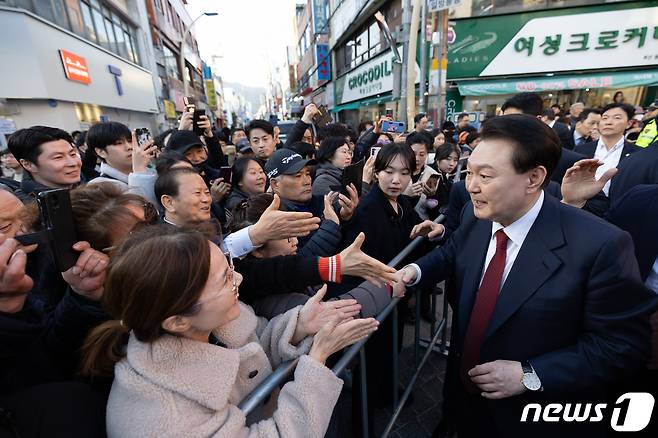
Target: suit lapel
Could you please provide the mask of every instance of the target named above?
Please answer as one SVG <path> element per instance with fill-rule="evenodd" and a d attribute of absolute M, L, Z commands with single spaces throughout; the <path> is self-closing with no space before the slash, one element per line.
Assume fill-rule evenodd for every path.
<path fill-rule="evenodd" d="M 545 197 L 544 205 L 525 239 L 499 295 L 485 338 L 485 341 L 499 328 L 536 292 L 539 287 L 547 281 L 560 266 L 562 262 L 552 250 L 565 244 L 558 211 L 558 201 L 550 197 Z"/>
<path fill-rule="evenodd" d="M 462 337 L 465 333 L 466 329 L 475 300 L 476 293 L 479 287 L 479 283 L 482 273 L 488 247 L 491 238 L 492 222 L 490 221 L 479 220 L 468 237 L 464 248 L 460 255 L 466 259 L 466 267 L 464 272 L 459 303 L 459 325 Z"/>
<path fill-rule="evenodd" d="M 626 141 L 625 140 L 620 160 L 620 162 L 629 157 L 632 153 L 636 152 L 636 146 L 633 144 Z"/>

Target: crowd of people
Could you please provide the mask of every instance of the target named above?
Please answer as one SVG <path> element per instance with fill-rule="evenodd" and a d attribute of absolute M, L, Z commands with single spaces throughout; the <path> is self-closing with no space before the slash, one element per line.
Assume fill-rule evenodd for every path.
<path fill-rule="evenodd" d="M 526 403 L 609 400 L 628 390 L 657 393 L 658 367 L 658 171 L 658 102 L 644 110 L 617 101 L 596 109 L 575 102 L 566 112 L 558 104 L 546 109 L 540 95 L 522 92 L 504 103 L 501 114 L 473 127 L 466 112 L 430 131 L 427 114 L 416 115 L 411 132 L 392 134 L 382 129 L 391 116 L 363 122 L 356 131 L 342 123 L 314 126 L 318 108 L 310 103 L 282 143 L 275 125 L 260 119 L 230 130 L 214 128 L 206 116 L 193 124 L 194 108 L 182 114 L 178 128 L 147 138 L 119 122 L 100 122 L 83 132 L 68 133 L 56 127 L 35 126 L 15 131 L 3 152 L 0 191 L 0 437 L 47 436 L 337 436 L 335 421 L 349 422 L 358 431 L 360 397 L 367 396 L 369 409 L 390 406 L 395 385 L 389 358 L 399 350 L 411 300 L 421 300 L 422 318 L 433 321 L 429 297 L 444 291 L 453 310 L 450 350 L 437 436 L 517 436 L 528 431 L 539 436 L 607 433 L 603 423 L 521 423 L 519 419 Z M 70 201 L 70 217 L 75 229 L 75 262 L 61 270 L 61 245 L 69 236 L 44 216 L 42 194 L 60 189 Z M 299 358 L 293 378 L 248 417 L 237 405 L 283 362 Z M 360 394 L 359 362 L 350 366 L 350 377 L 333 375 L 329 367 L 346 347 L 366 337 L 367 395 Z M 400 297 L 397 347 L 390 319 L 380 323 L 374 318 L 395 297 Z M 351 390 L 354 415 L 349 419 L 332 418 L 340 393 Z M 398 267 L 386 265 L 418 236 L 427 237 Z M 360 180 L 345 178 L 355 163 L 361 165 Z"/>

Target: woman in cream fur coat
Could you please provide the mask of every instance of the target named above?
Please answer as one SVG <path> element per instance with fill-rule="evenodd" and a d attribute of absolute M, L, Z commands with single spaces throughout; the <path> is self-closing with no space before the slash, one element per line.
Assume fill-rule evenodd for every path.
<path fill-rule="evenodd" d="M 241 279 L 218 248 L 196 231 L 158 226 L 147 228 L 131 236 L 111 259 L 105 284 L 104 299 L 108 313 L 117 319 L 96 327 L 86 342 L 83 370 L 87 375 L 102 375 L 114 371 L 114 379 L 107 407 L 107 433 L 111 437 L 323 437 L 332 413 L 343 383 L 324 364 L 327 357 L 373 332 L 378 325 L 374 319 L 354 319 L 361 307 L 353 300 L 322 302 L 324 288 L 303 307 L 299 306 L 269 321 L 256 317 L 250 307 L 238 302 L 238 289 Z M 300 357 L 294 377 L 256 413 L 257 418 L 247 417 L 236 405 L 262 382 L 280 362 Z"/>

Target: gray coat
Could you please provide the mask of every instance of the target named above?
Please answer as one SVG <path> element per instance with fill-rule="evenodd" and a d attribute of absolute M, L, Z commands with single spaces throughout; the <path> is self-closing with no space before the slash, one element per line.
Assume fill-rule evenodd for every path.
<path fill-rule="evenodd" d="M 297 323 L 300 307 L 295 308 L 269 321 L 256 317 L 249 306 L 242 304 L 240 318 L 216 330 L 214 334 L 226 347 L 168 335 L 163 336 L 153 343 L 142 343 L 131 333 L 127 349 L 127 356 L 115 366 L 115 376 L 107 407 L 107 430 L 109 438 L 130 437 L 324 437 L 343 382 L 326 367 L 304 354 L 309 351 L 313 338 L 306 338 L 297 347 L 290 344 Z M 244 414 L 237 406 L 242 399 L 261 383 L 279 363 L 301 356 L 296 369 L 294 380 L 286 384 L 278 394 L 273 396 L 265 407 L 260 421 L 249 424 Z"/>
<path fill-rule="evenodd" d="M 342 176 L 342 169 L 340 169 L 328 162 L 324 162 L 317 165 L 315 180 L 313 181 L 312 190 L 313 195 L 323 196 L 332 191 L 332 187 L 336 188 L 341 186 Z"/>

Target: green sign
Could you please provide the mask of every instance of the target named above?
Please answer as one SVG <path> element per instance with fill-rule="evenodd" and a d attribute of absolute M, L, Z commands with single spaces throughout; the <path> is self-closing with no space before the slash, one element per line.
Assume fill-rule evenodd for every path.
<path fill-rule="evenodd" d="M 457 40 L 449 46 L 448 61 L 448 79 L 563 71 L 569 71 L 636 66 L 646 66 L 658 64 L 658 0 L 648 0 L 563 9 L 551 9 L 542 11 L 458 20 L 454 28 Z"/>
<path fill-rule="evenodd" d="M 621 88 L 637 86 L 658 84 L 658 71 L 645 71 L 625 73 L 608 73 L 586 75 L 560 76 L 533 78 L 521 78 L 514 80 L 490 80 L 464 81 L 459 83 L 459 92 L 464 96 L 480 96 L 498 94 L 512 94 L 522 92 L 537 92 L 592 88 Z"/>

